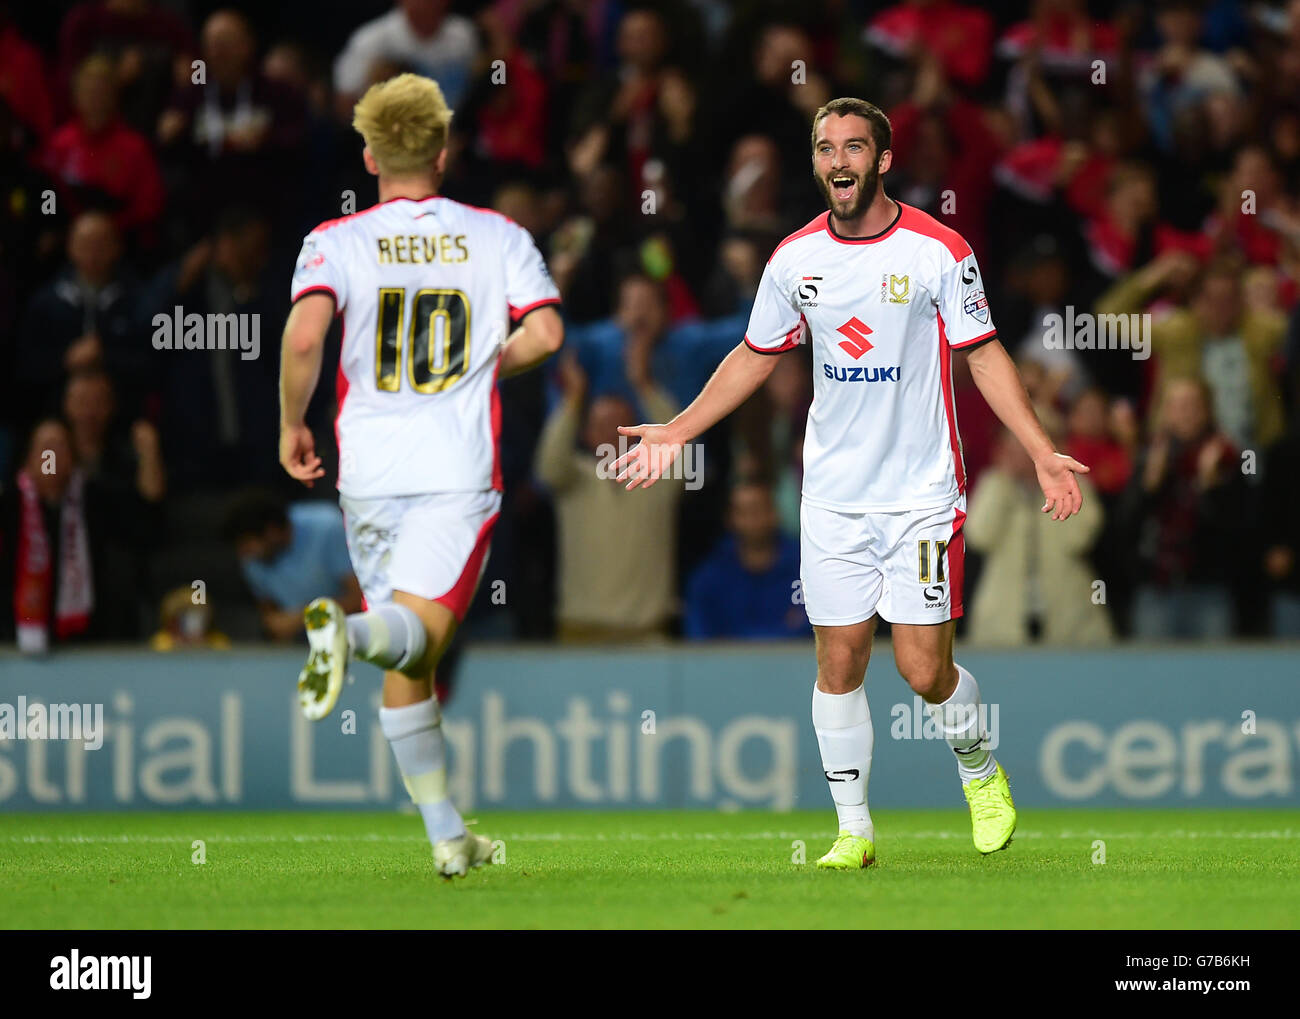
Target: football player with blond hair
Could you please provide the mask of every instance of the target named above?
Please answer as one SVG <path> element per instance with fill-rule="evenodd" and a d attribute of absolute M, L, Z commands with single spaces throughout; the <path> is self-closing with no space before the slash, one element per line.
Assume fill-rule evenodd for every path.
<path fill-rule="evenodd" d="M 406 73 L 371 87 L 355 105 L 353 125 L 365 141 L 362 157 L 367 171 L 378 176 L 379 204 L 320 225 L 306 237 L 292 281 L 292 305 L 282 342 L 280 460 L 289 475 L 309 486 L 325 474 L 304 415 L 319 378 L 324 341 L 334 317 L 342 318 L 343 338 L 337 382 L 339 490 L 351 560 L 366 597 L 366 611 L 346 616 L 336 601 L 319 597 L 304 610 L 310 652 L 298 685 L 301 707 L 310 720 L 331 712 L 353 656 L 385 669 L 380 720 L 409 793 L 423 817 L 439 873 L 451 877 L 490 861 L 491 841 L 468 830 L 448 795 L 441 713 L 433 688 L 434 672 L 480 582 L 501 501 L 499 377 L 515 375 L 542 364 L 563 342 L 558 292 L 529 233 L 499 213 L 462 204 L 440 195 L 451 114 L 436 81 Z"/>

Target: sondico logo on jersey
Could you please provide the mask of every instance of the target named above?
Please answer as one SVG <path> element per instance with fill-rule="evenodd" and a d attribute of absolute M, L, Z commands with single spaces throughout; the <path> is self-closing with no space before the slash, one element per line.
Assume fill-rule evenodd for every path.
<path fill-rule="evenodd" d="M 840 382 L 899 382 L 900 366 L 879 367 L 853 366 L 841 366 L 823 363 L 824 376 L 830 380 Z M 875 346 L 866 338 L 873 330 L 855 316 L 836 329 L 846 337 L 837 346 L 857 361 Z"/>
<path fill-rule="evenodd" d="M 819 284 L 824 278 L 820 276 L 802 276 L 796 291 L 798 308 L 814 308 L 818 306 Z"/>

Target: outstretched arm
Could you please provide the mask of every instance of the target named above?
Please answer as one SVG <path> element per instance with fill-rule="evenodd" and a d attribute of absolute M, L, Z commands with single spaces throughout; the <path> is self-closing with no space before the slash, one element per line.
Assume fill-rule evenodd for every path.
<path fill-rule="evenodd" d="M 294 304 L 287 320 L 282 340 L 280 390 L 281 415 L 280 438 L 280 463 L 289 474 L 309 487 L 325 473 L 314 447 L 314 438 L 305 423 L 306 411 L 319 379 L 325 338 L 334 316 L 334 299 L 325 292 L 308 293 Z"/>
<path fill-rule="evenodd" d="M 1039 421 L 1013 362 L 998 340 L 977 346 L 968 356 L 973 379 L 984 398 L 1000 420 L 1016 437 L 1034 462 L 1037 477 L 1046 499 L 1042 512 L 1051 512 L 1053 520 L 1064 520 L 1076 513 L 1082 504 L 1082 497 L 1074 473 L 1089 473 L 1090 468 L 1065 455 L 1057 453 Z"/>
<path fill-rule="evenodd" d="M 776 355 L 757 353 L 742 341 L 727 355 L 696 399 L 667 424 L 646 424 L 619 427 L 621 435 L 639 437 L 642 441 L 612 464 L 617 480 L 627 482 L 627 490 L 653 485 L 679 456 L 683 445 L 706 431 L 738 407 L 763 384 L 775 367 Z"/>

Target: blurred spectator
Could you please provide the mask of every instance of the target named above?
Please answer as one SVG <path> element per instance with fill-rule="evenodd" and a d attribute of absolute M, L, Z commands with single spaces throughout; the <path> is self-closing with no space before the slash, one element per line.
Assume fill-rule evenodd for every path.
<path fill-rule="evenodd" d="M 250 204 L 275 218 L 293 210 L 294 185 L 303 171 L 299 154 L 305 131 L 305 110 L 300 95 L 260 73 L 256 60 L 256 41 L 246 17 L 234 10 L 219 10 L 207 18 L 201 35 L 202 76 L 178 87 L 158 122 L 158 138 L 173 187 L 191 235 L 209 228 L 214 211 L 236 203 Z"/>
<path fill-rule="evenodd" d="M 1105 604 L 1117 628 L 1126 636 L 1130 625 L 1133 577 L 1130 567 L 1133 535 L 1126 531 L 1121 514 L 1123 495 L 1131 478 L 1140 428 L 1132 404 L 1121 397 L 1113 401 L 1103 390 L 1093 387 L 1083 391 L 1069 407 L 1064 451 L 1090 467 L 1087 480 L 1097 491 L 1104 513 L 1104 522 L 1092 551 L 1092 561 L 1107 586 Z"/>
<path fill-rule="evenodd" d="M 13 114 L 22 131 L 38 143 L 44 140 L 53 127 L 54 117 L 53 106 L 45 75 L 43 59 L 38 49 L 22 37 L 7 10 L 0 10 L 0 100 Z"/>
<path fill-rule="evenodd" d="M 893 130 L 890 195 L 932 215 L 954 228 L 966 239 L 979 258 L 987 261 L 989 204 L 1001 142 L 988 123 L 983 109 L 947 84 L 937 56 L 921 54 L 911 96 L 888 112 Z"/>
<path fill-rule="evenodd" d="M 1242 90 L 1228 60 L 1200 46 L 1203 3 L 1198 0 L 1162 0 L 1155 19 L 1162 43 L 1143 72 L 1139 81 L 1146 114 L 1156 144 L 1167 151 L 1173 148 L 1173 123 L 1184 111 L 1200 103 L 1206 96 L 1221 93 L 1237 96 Z"/>
<path fill-rule="evenodd" d="M 1240 253 L 1247 263 L 1258 265 L 1277 265 L 1282 261 L 1288 244 L 1293 250 L 1300 246 L 1300 204 L 1285 191 L 1273 154 L 1263 145 L 1245 145 L 1236 151 L 1230 173 L 1224 176 L 1219 189 L 1217 207 L 1204 224 L 1204 233 L 1226 254 Z"/>
<path fill-rule="evenodd" d="M 468 92 L 464 104 L 456 109 L 455 130 L 463 135 L 464 149 L 457 156 L 461 174 L 476 181 L 480 190 L 490 192 L 496 182 L 504 181 L 521 171 L 536 171 L 542 167 L 548 157 L 547 88 L 546 77 L 507 31 L 501 18 L 489 10 L 479 17 L 488 41 L 487 70 Z"/>
<path fill-rule="evenodd" d="M 1220 639 L 1230 636 L 1234 626 L 1232 591 L 1240 564 L 1243 533 L 1243 481 L 1237 454 L 1229 439 L 1215 428 L 1209 386 L 1199 378 L 1172 378 L 1164 388 L 1153 436 L 1138 459 L 1126 499 L 1125 512 L 1135 543 L 1139 581 L 1133 630 L 1138 637 Z"/>
<path fill-rule="evenodd" d="M 1262 496 L 1260 517 L 1264 543 L 1263 573 L 1271 589 L 1270 608 L 1270 632 L 1278 637 L 1300 638 L 1300 542 L 1295 529 L 1295 522 L 1300 519 L 1300 436 L 1294 431 L 1270 452 Z"/>
<path fill-rule="evenodd" d="M 1049 235 L 1041 235 L 1013 258 L 1007 276 L 1008 299 L 999 318 L 1000 332 L 1007 337 L 1006 345 L 1018 361 L 1031 361 L 1041 365 L 1046 374 L 1051 404 L 1067 403 L 1075 397 L 1087 382 L 1089 373 L 1082 353 L 1078 350 L 1049 345 L 1046 341 L 1049 316 L 1058 316 L 1063 322 L 1066 315 L 1070 281 L 1070 269 L 1060 245 Z"/>
<path fill-rule="evenodd" d="M 308 603 L 319 596 L 334 597 L 347 613 L 362 610 L 362 592 L 350 565 L 342 512 L 332 502 L 314 501 L 288 505 L 265 490 L 250 490 L 239 495 L 230 507 L 223 530 L 227 539 L 233 542 L 245 580 L 257 601 L 266 636 L 278 641 L 295 640 L 303 631 L 302 612 Z"/>
<path fill-rule="evenodd" d="M 66 209 L 74 214 L 87 206 L 109 210 L 120 232 L 147 243 L 153 241 L 153 228 L 162 212 L 165 194 L 156 161 L 145 137 L 125 124 L 118 112 L 115 70 L 109 58 L 96 55 L 85 60 L 77 70 L 72 94 L 77 117 L 56 131 L 49 140 L 41 160 L 45 168 L 61 187 Z"/>
<path fill-rule="evenodd" d="M 608 317 L 612 313 L 619 275 L 635 268 L 636 260 L 633 253 L 634 235 L 627 221 L 622 195 L 622 175 L 616 167 L 602 164 L 576 180 L 580 207 L 557 228 L 550 242 L 549 266 L 563 299 L 566 319 L 573 323 L 584 323 Z"/>
<path fill-rule="evenodd" d="M 780 639 L 807 636 L 811 631 L 799 594 L 799 542 L 781 534 L 772 490 L 762 483 L 742 481 L 732 488 L 727 522 L 730 533 L 695 571 L 687 584 L 684 615 L 684 636 L 693 639 Z"/>
<path fill-rule="evenodd" d="M 1118 420 L 1128 421 L 1131 409 L 1124 410 L 1118 405 L 1112 410 L 1109 398 L 1103 391 L 1094 387 L 1079 394 L 1070 408 L 1067 425 L 1069 429 L 1064 448 L 1068 454 L 1091 468 L 1088 481 L 1105 496 L 1119 495 L 1126 487 L 1132 472 L 1132 451 L 1125 440 L 1131 436 L 1127 428 L 1116 435 L 1115 425 Z"/>
<path fill-rule="evenodd" d="M 617 393 L 635 403 L 638 394 L 626 371 L 630 349 L 643 346 L 649 353 L 650 370 L 656 385 L 666 391 L 681 406 L 688 404 L 702 388 L 723 358 L 742 340 L 748 317 L 747 311 L 720 319 L 690 321 L 670 328 L 668 306 L 664 287 L 644 274 L 631 273 L 617 287 L 618 305 L 613 319 L 567 330 L 566 338 L 570 349 L 576 352 L 595 396 Z"/>
<path fill-rule="evenodd" d="M 992 58 L 993 22 L 988 13 L 975 7 L 944 0 L 907 0 L 881 11 L 871 19 L 864 34 L 866 41 L 897 60 L 909 60 L 921 54 L 929 54 L 939 61 L 944 75 L 956 84 L 967 88 L 980 85 L 987 75 Z"/>
<path fill-rule="evenodd" d="M 0 628 L 17 636 L 19 649 L 32 654 L 76 640 L 123 640 L 138 636 L 137 609 L 141 601 L 140 551 L 156 519 L 141 511 L 139 502 L 88 480 L 76 462 L 68 427 L 58 418 L 44 418 L 35 425 L 25 448 L 23 464 L 12 484 L 0 493 Z"/>
<path fill-rule="evenodd" d="M 1120 38 L 1111 24 L 1091 16 L 1085 0 L 1030 0 L 1030 18 L 1009 26 L 998 41 L 996 49 L 998 56 L 1012 61 L 1031 55 L 1050 72 L 1064 76 L 1080 76 L 1090 73 L 1093 59 L 1114 56 Z"/>
<path fill-rule="evenodd" d="M 151 135 L 175 82 L 188 82 L 192 73 L 191 59 L 195 51 L 194 38 L 184 18 L 169 6 L 149 0 L 90 0 L 74 5 L 63 20 L 59 35 L 59 74 L 61 87 L 70 88 L 77 68 L 93 53 L 107 56 L 113 65 L 125 120 L 137 130 Z"/>
<path fill-rule="evenodd" d="M 69 231 L 67 245 L 68 265 L 32 296 L 21 332 L 15 373 L 20 384 L 17 396 L 24 410 L 24 421 L 54 409 L 66 373 L 103 368 L 109 372 L 131 413 L 140 394 L 149 352 L 139 317 L 141 287 L 122 261 L 122 242 L 109 214 L 92 210 L 76 217 Z"/>
<path fill-rule="evenodd" d="M 166 494 L 166 476 L 157 429 L 146 419 L 138 419 L 131 426 L 128 437 L 115 432 L 116 398 L 111 377 L 102 370 L 89 369 L 73 374 L 64 390 L 63 415 L 68 424 L 73 451 L 79 466 L 87 478 L 107 488 L 120 488 L 124 496 L 132 490 L 143 503 L 158 504 Z"/>
<path fill-rule="evenodd" d="M 1265 466 L 1258 515 L 1262 553 L 1262 573 L 1270 595 L 1269 613 L 1271 634 L 1279 637 L 1300 638 L 1300 535 L 1296 534 L 1295 522 L 1300 519 L 1300 412 L 1300 372 L 1293 369 L 1286 381 L 1293 411 L 1287 434 L 1269 450 L 1264 460 Z M 1300 325 L 1300 306 L 1293 318 L 1293 325 Z"/>
<path fill-rule="evenodd" d="M 351 121 L 352 106 L 370 84 L 389 75 L 374 76 L 378 66 L 408 70 L 433 78 L 438 82 L 449 105 L 455 110 L 468 86 L 471 70 L 478 53 L 478 37 L 470 19 L 449 12 L 450 0 L 399 0 L 388 13 L 359 27 L 352 33 L 334 66 L 334 81 L 340 119 Z"/>
<path fill-rule="evenodd" d="M 765 189 L 779 185 L 779 209 L 765 210 L 781 217 L 780 235 L 788 233 L 786 220 L 800 226 L 823 209 L 816 192 L 806 187 L 811 147 L 811 121 L 816 109 L 831 98 L 829 85 L 817 71 L 812 42 L 804 26 L 783 20 L 762 26 L 747 63 L 742 57 L 736 72 L 729 74 L 716 122 L 717 142 L 732 153 L 732 167 L 725 192 L 728 210 L 738 203 L 734 195 L 745 190 L 746 178 L 758 175 L 750 160 L 737 161 L 738 144 L 746 135 L 760 134 L 770 140 L 777 166 L 763 169 L 768 178 L 759 185 Z M 794 61 L 802 61 L 803 77 L 796 81 Z M 739 177 L 737 163 L 745 170 Z M 740 225 L 729 216 L 730 225 Z"/>
<path fill-rule="evenodd" d="M 151 650 L 163 652 L 201 648 L 224 650 L 230 649 L 230 640 L 225 634 L 213 628 L 213 612 L 205 599 L 196 601 L 196 594 L 190 586 L 181 586 L 170 591 L 165 595 L 159 609 L 159 630 L 151 636 L 149 643 Z"/>
<path fill-rule="evenodd" d="M 1150 167 L 1140 162 L 1128 162 L 1116 166 L 1109 175 L 1105 199 L 1097 214 L 1085 224 L 1084 233 L 1093 267 L 1100 273 L 1112 279 L 1130 271 L 1149 254 L 1154 221 L 1159 208 L 1155 176 Z"/>
<path fill-rule="evenodd" d="M 583 175 L 607 159 L 626 173 L 624 184 L 630 191 L 629 197 L 639 201 L 644 182 L 644 167 L 651 155 L 660 98 L 661 76 L 668 47 L 668 33 L 661 13 L 644 5 L 630 9 L 623 16 L 618 26 L 617 45 L 620 65 L 615 72 L 602 76 L 577 98 L 572 116 L 570 164 L 576 174 Z"/>
<path fill-rule="evenodd" d="M 608 470 L 620 451 L 630 444 L 617 433 L 618 426 L 633 421 L 636 412 L 624 396 L 596 395 L 587 406 L 587 380 L 575 357 L 566 354 L 561 363 L 563 399 L 546 421 L 536 453 L 535 473 L 552 491 L 557 513 L 558 539 L 557 617 L 559 639 L 570 642 L 612 642 L 666 637 L 676 606 L 677 504 L 684 489 L 681 477 L 665 477 L 650 488 L 627 491 Z M 651 421 L 669 421 L 678 411 L 666 394 L 654 387 L 646 367 L 636 373 L 639 401 Z"/>
<path fill-rule="evenodd" d="M 1236 447 L 1261 449 L 1280 438 L 1284 428 L 1281 397 L 1271 364 L 1281 349 L 1286 323 L 1281 314 L 1244 308 L 1240 265 L 1220 260 L 1203 270 L 1189 305 L 1152 318 L 1150 334 L 1160 389 L 1166 379 L 1194 375 L 1207 381 L 1213 415 L 1226 436 Z M 1186 271 L 1186 256 L 1177 253 L 1160 257 L 1103 294 L 1096 305 L 1099 314 L 1131 314 L 1143 312 L 1152 298 Z M 1159 389 L 1153 402 L 1160 403 Z"/>
<path fill-rule="evenodd" d="M 1042 496 L 1033 462 L 1012 434 L 1004 430 L 999 434 L 993 464 L 985 470 L 971 496 L 963 533 L 970 548 L 986 555 L 977 588 L 972 594 L 968 636 L 975 643 L 995 645 L 1023 645 L 1040 636 L 1045 643 L 1087 645 L 1110 643 L 1113 637 L 1111 620 L 1102 600 L 1095 598 L 1097 576 L 1088 556 L 1102 528 L 1105 512 L 1086 476 L 1078 476 L 1083 502 L 1078 514 L 1062 524 L 1041 511 Z"/>
<path fill-rule="evenodd" d="M 726 173 L 723 198 L 727 224 L 731 229 L 760 231 L 775 235 L 788 234 L 793 226 L 781 195 L 782 179 L 780 152 L 775 141 L 768 136 L 755 134 L 742 137 L 733 146 Z"/>
<path fill-rule="evenodd" d="M 257 329 L 257 350 L 174 349 L 149 352 L 163 381 L 162 422 L 169 473 L 178 491 L 251 482 L 273 484 L 284 480 L 274 454 L 278 435 L 278 341 L 287 311 L 280 280 L 268 272 L 270 226 L 260 214 L 246 207 L 229 207 L 219 216 L 212 240 L 202 242 L 156 280 L 151 306 L 170 318 L 178 306 L 184 314 L 242 316 L 248 332 Z"/>

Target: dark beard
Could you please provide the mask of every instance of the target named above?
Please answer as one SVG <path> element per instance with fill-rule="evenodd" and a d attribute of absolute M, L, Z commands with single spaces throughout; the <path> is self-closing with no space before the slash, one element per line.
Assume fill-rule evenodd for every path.
<path fill-rule="evenodd" d="M 846 221 L 857 219 L 869 208 L 877 192 L 880 176 L 878 168 L 874 165 L 858 183 L 857 193 L 852 203 L 841 216 L 836 210 L 829 183 L 819 175 L 815 177 L 824 199 L 834 218 Z"/>

